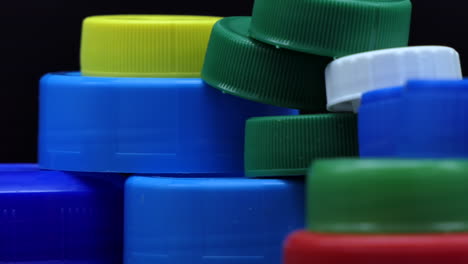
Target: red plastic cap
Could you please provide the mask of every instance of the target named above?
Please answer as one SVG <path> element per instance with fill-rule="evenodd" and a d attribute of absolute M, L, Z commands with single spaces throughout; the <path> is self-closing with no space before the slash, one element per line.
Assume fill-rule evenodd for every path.
<path fill-rule="evenodd" d="M 285 246 L 285 259 L 284 264 L 387 264 L 468 264 L 468 233 L 458 234 L 402 235 L 349 235 L 321 234 L 304 231 L 293 233 L 288 239 Z"/>

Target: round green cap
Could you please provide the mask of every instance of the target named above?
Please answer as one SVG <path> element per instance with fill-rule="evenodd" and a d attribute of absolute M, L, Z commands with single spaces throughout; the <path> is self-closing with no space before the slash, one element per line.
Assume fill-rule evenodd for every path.
<path fill-rule="evenodd" d="M 300 0 L 256 0 L 253 11 L 252 24 L 250 29 L 251 37 L 269 44 L 307 53 L 325 56 L 338 57 L 372 50 L 407 46 L 409 35 L 412 6 L 410 0 Z"/>
<path fill-rule="evenodd" d="M 271 117 L 253 118 L 247 121 L 246 130 L 245 159 L 246 175 L 250 177 L 295 176 L 305 176 L 312 160 L 324 158 L 347 157 L 358 156 L 357 124 L 356 115 L 344 113 L 342 114 L 327 114 Z"/>
<path fill-rule="evenodd" d="M 468 231 L 468 160 L 344 160 L 334 160 L 316 161 L 309 173 L 307 186 L 308 196 L 308 230 L 316 232 L 345 233 L 431 233 L 464 232 Z"/>
<path fill-rule="evenodd" d="M 324 71 L 331 58 L 305 54 L 275 47 L 258 42 L 248 37 L 248 31 L 251 21 L 251 17 L 229 17 L 218 21 L 213 28 L 202 72 L 202 79 L 212 86 L 230 94 L 262 103 L 291 108 L 310 110 L 316 112 L 326 112 L 326 95 Z"/>

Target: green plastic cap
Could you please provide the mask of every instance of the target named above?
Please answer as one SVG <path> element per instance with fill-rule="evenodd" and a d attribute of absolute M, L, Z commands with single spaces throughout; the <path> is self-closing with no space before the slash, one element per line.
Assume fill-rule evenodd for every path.
<path fill-rule="evenodd" d="M 340 157 L 351 157 L 358 156 L 357 123 L 355 114 L 321 114 L 317 115 L 287 116 L 254 118 L 247 121 L 245 150 L 245 159 L 246 175 L 250 177 L 295 176 L 305 176 L 312 160 L 316 159 Z"/>
<path fill-rule="evenodd" d="M 210 85 L 227 93 L 258 102 L 285 107 L 309 110 L 316 112 L 326 112 L 326 95 L 324 71 L 331 58 L 309 55 L 278 48 L 258 42 L 248 37 L 248 30 L 250 26 L 251 17 L 229 17 L 219 21 L 214 26 L 208 48 L 202 73 L 202 78 Z"/>
<path fill-rule="evenodd" d="M 256 0 L 253 12 L 252 25 L 250 31 L 252 37 L 260 41 L 270 44 L 293 50 L 324 56 L 338 57 L 372 50 L 407 46 L 409 35 L 412 6 L 410 0 L 279 0 Z"/>
<path fill-rule="evenodd" d="M 316 232 L 345 233 L 397 233 L 401 234 L 410 233 L 431 233 L 464 232 L 468 231 L 468 160 L 334 160 L 318 161 L 313 166 L 308 177 L 308 230 Z"/>

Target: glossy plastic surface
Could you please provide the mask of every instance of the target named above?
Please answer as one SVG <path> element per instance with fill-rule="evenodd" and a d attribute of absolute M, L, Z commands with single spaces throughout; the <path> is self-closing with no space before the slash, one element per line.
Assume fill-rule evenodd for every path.
<path fill-rule="evenodd" d="M 406 86 L 402 99 L 402 106 L 401 119 L 399 125 L 398 156 L 408 158 L 468 158 L 468 80 L 461 80 L 459 81 L 410 81 Z"/>
<path fill-rule="evenodd" d="M 249 30 L 251 23 L 251 17 L 228 17 L 217 22 L 213 28 L 208 47 L 202 72 L 202 79 L 214 87 L 232 95 L 262 103 L 311 111 L 315 113 L 322 113 L 326 112 L 325 78 L 324 73 L 326 66 L 331 62 L 332 58 L 313 55 L 282 49 L 253 40 L 249 35 Z"/>
<path fill-rule="evenodd" d="M 337 57 L 372 50 L 406 46 L 408 42 L 412 6 L 410 0 L 354 0 L 350 1 L 332 0 L 256 0 L 254 4 L 252 26 L 250 30 L 251 36 L 260 41 L 273 45 L 302 52 L 332 57 Z"/>
<path fill-rule="evenodd" d="M 123 243 L 123 189 L 124 177 L 120 175 L 77 173 L 70 173 L 39 170 L 38 166 L 30 164 L 22 165 L 0 165 L 0 263 L 56 264 L 60 263 L 87 264 L 114 264 L 121 263 Z"/>
<path fill-rule="evenodd" d="M 464 264 L 468 263 L 468 233 L 452 234 L 439 234 L 429 235 L 425 234 L 411 235 L 362 235 L 342 234 L 338 235 L 314 233 L 302 231 L 293 234 L 288 239 L 285 245 L 285 257 L 284 264 L 403 264 Z"/>
<path fill-rule="evenodd" d="M 249 117 L 297 114 L 297 110 L 276 107 L 253 102 L 225 94 L 207 85 L 199 79 L 127 78 L 111 78 L 83 77 L 78 73 L 60 73 L 46 75 L 41 82 L 40 110 L 39 153 L 40 167 L 48 169 L 71 171 L 140 173 L 243 173 L 244 138 L 245 122 Z"/>
<path fill-rule="evenodd" d="M 394 88 L 381 89 L 368 92 L 363 95 L 358 117 L 359 151 L 361 157 L 393 157 L 397 154 L 398 136 L 401 127 L 397 124 L 401 117 L 401 98 L 403 91 L 403 87 L 392 87 Z"/>
<path fill-rule="evenodd" d="M 199 78 L 205 55 L 208 42 L 212 28 L 215 22 L 220 19 L 219 17 L 170 15 L 106 15 L 89 17 L 84 20 L 83 24 L 81 48 L 81 70 L 85 76 L 112 77 L 143 77 L 186 78 Z"/>
<path fill-rule="evenodd" d="M 392 159 L 335 159 L 316 161 L 310 170 L 307 181 L 307 230 L 311 231 L 343 234 L 348 233 L 385 234 L 456 233 L 468 232 L 468 160 L 458 160 L 436 159 L 432 160 Z"/>
<path fill-rule="evenodd" d="M 409 81 L 403 88 L 392 88 L 377 90 L 364 94 L 362 105 L 359 112 L 359 135 L 360 153 L 362 157 L 389 157 L 412 158 L 468 158 L 468 80 L 443 80 L 439 81 L 431 80 L 419 80 L 417 81 Z"/>
<path fill-rule="evenodd" d="M 328 109 L 331 111 L 352 111 L 357 112 L 360 105 L 362 94 L 369 91 L 391 87 L 404 86 L 408 80 L 462 80 L 462 74 L 459 54 L 453 48 L 440 46 L 414 46 L 412 47 L 406 47 L 371 51 L 348 56 L 335 60 L 328 65 L 325 72 L 326 78 Z"/>
<path fill-rule="evenodd" d="M 187 263 L 194 264 L 280 264 L 283 242 L 289 233 L 304 228 L 304 180 L 291 181 L 271 179 L 225 178 L 170 178 L 148 177 L 132 177 L 126 182 L 125 213 L 125 264 L 152 264 L 156 263 L 175 264 Z"/>
<path fill-rule="evenodd" d="M 252 118 L 246 122 L 245 167 L 246 175 L 250 177 L 271 177 L 302 176 L 306 175 L 312 161 L 328 158 L 358 157 L 357 122 L 356 115 L 349 113 L 341 113 L 337 114 L 324 114 Z"/>

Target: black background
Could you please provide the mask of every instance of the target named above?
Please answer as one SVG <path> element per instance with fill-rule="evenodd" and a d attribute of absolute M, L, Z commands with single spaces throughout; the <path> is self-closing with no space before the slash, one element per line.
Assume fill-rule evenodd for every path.
<path fill-rule="evenodd" d="M 8 5 L 1 6 L 0 23 L 0 60 L 0 100 L 0 162 L 36 162 L 38 90 L 37 84 L 40 77 L 45 73 L 49 72 L 79 69 L 79 50 L 81 26 L 82 19 L 87 16 L 102 14 L 187 14 L 225 16 L 250 15 L 254 0 L 215 1 L 209 0 L 175 0 L 157 1 L 140 0 L 124 1 L 111 0 L 79 1 L 49 0 L 32 1 L 8 1 Z M 460 0 L 413 0 L 413 19 L 410 42 L 411 45 L 426 45 L 433 44 L 450 46 L 458 50 L 463 62 L 468 59 L 468 40 L 466 36 L 468 21 L 466 10 L 468 3 Z"/>

